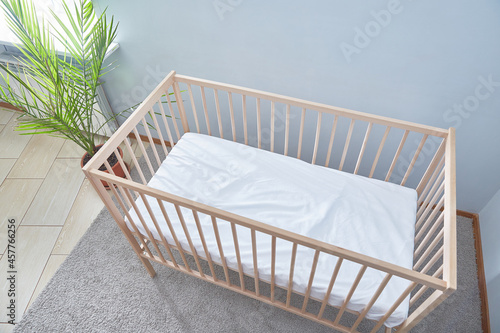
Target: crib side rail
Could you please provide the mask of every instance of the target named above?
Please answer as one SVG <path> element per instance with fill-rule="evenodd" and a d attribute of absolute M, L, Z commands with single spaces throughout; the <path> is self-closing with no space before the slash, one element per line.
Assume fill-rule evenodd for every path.
<path fill-rule="evenodd" d="M 325 113 L 330 113 L 346 117 L 352 119 L 370 122 L 411 131 L 414 131 L 437 136 L 444 137 L 448 134 L 446 130 L 439 128 L 395 119 L 347 109 L 309 101 L 248 88 L 207 80 L 177 74 L 174 79 L 177 82 L 200 86 L 239 94 L 272 101 L 279 103 L 293 105 L 302 108 L 314 110 Z"/>

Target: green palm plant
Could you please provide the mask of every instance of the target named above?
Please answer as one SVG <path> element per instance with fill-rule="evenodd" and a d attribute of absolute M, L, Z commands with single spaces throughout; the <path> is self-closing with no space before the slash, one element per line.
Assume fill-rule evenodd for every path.
<path fill-rule="evenodd" d="M 116 36 L 118 24 L 114 22 L 113 16 L 109 21 L 104 13 L 96 16 L 91 0 L 78 0 L 71 6 L 63 2 L 65 16 L 64 21 L 51 11 L 54 23 L 50 24 L 44 19 L 39 19 L 32 0 L 0 0 L 10 29 L 20 41 L 17 47 L 22 54 L 17 60 L 21 64 L 15 68 L 0 64 L 4 83 L 0 83 L 0 99 L 24 111 L 17 129 L 24 134 L 35 134 L 46 133 L 71 140 L 86 151 L 90 156 L 94 156 L 100 136 L 96 133 L 122 113 L 112 116 L 103 115 L 96 107 L 97 87 L 101 85 L 100 78 L 111 69 L 112 64 L 104 65 L 105 54 Z M 62 54 L 56 50 L 57 42 L 65 50 Z M 96 117 L 97 112 L 101 114 L 104 120 L 98 121 Z"/>

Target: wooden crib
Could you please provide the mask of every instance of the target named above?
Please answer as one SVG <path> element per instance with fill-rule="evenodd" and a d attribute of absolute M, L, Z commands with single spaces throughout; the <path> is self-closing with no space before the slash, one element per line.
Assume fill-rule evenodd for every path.
<path fill-rule="evenodd" d="M 184 76 L 171 72 L 123 124 L 83 169 L 151 277 L 155 275 L 151 261 L 240 293 L 343 332 L 356 332 L 362 322 L 369 321 L 371 333 L 384 327 L 389 332 L 386 321 L 402 302 L 409 300 L 408 318 L 394 328 L 399 332 L 409 331 L 457 288 L 456 242 L 455 135 L 453 127 L 447 130 L 363 113 L 251 89 Z M 188 132 L 201 133 L 222 138 L 350 173 L 414 188 L 418 196 L 414 234 L 413 269 L 403 267 L 282 229 L 201 203 L 148 186 L 148 178 L 156 173 L 162 162 L 162 154 L 167 155 L 183 134 Z M 330 296 L 340 269 L 348 263 L 360 264 L 359 273 L 352 275 L 352 285 L 341 305 L 335 307 L 335 316 L 326 315 Z M 361 312 L 350 310 L 348 304 L 367 269 L 379 271 L 384 277 Z M 394 301 L 383 316 L 374 322 L 366 317 L 391 278 L 401 278 L 408 282 L 408 286 Z M 305 292 L 294 291 L 294 269 L 298 245 L 312 250 L 310 277 Z M 325 296 L 320 298 L 311 296 L 319 255 L 334 257 L 336 261 Z M 291 243 L 289 280 L 287 286 L 276 286 L 276 246 L 283 242 Z M 259 278 L 256 234 L 265 234 L 271 238 L 270 281 Z M 243 272 L 238 243 L 242 228 L 248 229 L 252 237 L 253 273 Z M 213 261 L 205 242 L 204 231 L 199 222 L 201 215 L 208 216 L 213 223 L 213 232 L 217 240 L 219 262 Z M 174 217 L 166 215 L 165 205 L 175 206 L 175 219 L 182 224 L 183 238 L 189 242 L 188 248 L 180 245 L 172 227 Z M 226 242 L 234 245 L 238 266 L 227 266 L 222 244 Z M 125 173 L 125 179 L 114 175 L 106 158 L 115 153 Z M 134 180 L 117 150 L 119 146 L 130 155 L 132 166 L 140 178 Z M 232 239 L 221 239 L 217 228 L 224 224 L 231 226 Z M 182 210 L 193 214 L 197 228 L 188 230 Z M 346 313 L 357 316 L 348 327 L 340 321 Z M 203 250 L 196 250 L 191 239 L 194 234 L 203 244 Z M 146 161 L 144 168 L 134 154 L 133 143 Z M 150 204 L 151 200 L 161 207 L 163 214 L 153 214 Z M 298 295 L 302 300 L 301 306 L 294 306 L 290 299 Z M 147 210 L 139 211 L 137 201 L 143 201 Z M 168 226 L 170 241 L 160 231 Z M 217 266 L 222 266 L 223 276 L 216 276 Z M 145 223 L 146 217 L 154 223 L 154 229 Z M 107 191 L 101 181 L 114 185 Z M 238 281 L 230 279 L 229 274 L 238 274 Z M 194 260 L 194 265 L 187 264 L 187 255 Z M 98 171 L 103 163 L 109 172 Z M 251 276 L 254 285 L 243 282 Z M 258 288 L 266 283 L 270 288 Z M 278 298 L 279 288 L 284 296 Z M 144 226 L 142 233 L 136 226 Z"/>

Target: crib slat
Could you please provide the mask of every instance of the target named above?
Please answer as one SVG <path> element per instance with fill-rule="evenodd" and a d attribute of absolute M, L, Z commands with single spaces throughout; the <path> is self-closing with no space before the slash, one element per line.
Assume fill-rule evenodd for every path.
<path fill-rule="evenodd" d="M 178 251 L 184 264 L 186 269 L 190 272 L 192 271 L 186 259 L 184 252 L 180 243 L 177 238 L 176 234 L 169 217 L 166 211 L 165 207 L 163 203 L 160 199 L 157 198 L 157 201 L 168 227 L 172 237 L 176 245 Z"/>
<path fill-rule="evenodd" d="M 418 240 L 422 235 L 428 227 L 430 223 L 434 220 L 434 218 L 439 211 L 444 207 L 445 200 L 444 193 L 443 194 L 443 195 L 438 203 L 435 207 L 431 209 L 432 211 L 430 215 L 421 221 L 425 221 L 422 225 L 420 229 L 417 234 L 416 240 Z M 424 212 L 425 214 L 421 217 L 423 217 L 427 216 L 428 212 Z M 434 202 L 431 207 L 430 205 L 429 208 L 434 207 Z M 418 228 L 414 229 L 418 231 Z M 440 195 L 436 196 L 439 197 Z"/>
<path fill-rule="evenodd" d="M 237 258 L 238 268 L 240 280 L 240 286 L 241 290 L 245 290 L 244 278 L 242 266 L 241 261 L 240 251 L 238 241 L 237 233 L 235 224 L 231 222 L 231 227 L 235 249 L 236 256 Z"/>
<path fill-rule="evenodd" d="M 399 145 L 397 150 L 394 156 L 393 160 L 389 169 L 386 176 L 385 181 L 389 181 L 391 175 L 394 169 L 398 159 L 400 155 L 407 138 L 409 134 L 409 130 L 405 130 L 405 131 Z"/>
<path fill-rule="evenodd" d="M 381 153 L 385 144 L 385 142 L 388 136 L 391 127 L 388 126 L 384 134 L 380 144 L 376 155 L 374 161 L 372 165 L 372 168 L 369 175 L 369 178 L 372 178 L 373 175 L 375 170 Z"/>
<path fill-rule="evenodd" d="M 164 128 L 165 128 L 172 147 L 175 143 L 173 139 L 172 135 L 167 119 L 163 106 L 161 100 L 157 103 L 159 103 L 159 107 L 162 118 L 164 124 Z"/>
<path fill-rule="evenodd" d="M 142 153 L 144 158 L 151 173 L 151 175 L 155 175 L 153 174 L 155 173 L 148 155 L 138 132 L 136 128 L 134 128 L 133 131 L 135 137 L 137 141 Z"/>
<path fill-rule="evenodd" d="M 334 269 L 327 291 L 325 295 L 319 312 L 317 316 L 318 319 L 321 319 L 323 315 L 325 309 L 328 303 L 328 300 L 330 296 L 335 282 L 339 272 L 341 266 L 344 259 L 339 257 L 337 261 L 337 263 Z"/>
<path fill-rule="evenodd" d="M 236 142 L 236 137 L 235 122 L 233 106 L 232 92 L 228 92 L 228 98 L 230 114 L 231 122 L 231 126 L 233 138 L 233 141 Z"/>
<path fill-rule="evenodd" d="M 177 140 L 179 140 L 181 136 L 179 131 L 175 115 L 170 97 L 170 96 L 167 90 L 165 97 L 166 96 L 167 101 L 170 113 L 170 116 L 174 126 L 175 132 L 177 136 Z"/>
<path fill-rule="evenodd" d="M 417 242 L 424 233 L 428 227 L 430 223 L 432 223 L 433 220 L 436 214 L 440 211 L 443 206 L 444 208 L 444 196 L 443 196 L 431 213 L 428 218 L 425 219 L 426 221 L 422 226 L 417 235 L 415 238 L 415 239 Z"/>
<path fill-rule="evenodd" d="M 434 206 L 433 206 L 441 195 L 444 194 L 445 188 L 444 180 L 441 184 L 438 189 L 433 191 L 433 195 L 431 199 L 426 198 L 427 202 L 423 201 L 425 202 L 420 206 L 418 211 L 417 212 L 417 217 L 416 230 L 418 229 L 426 218 L 426 217 L 430 210 L 434 209 Z M 429 197 L 431 193 L 432 192 L 429 192 Z"/>
<path fill-rule="evenodd" d="M 286 106 L 286 116 L 285 135 L 284 154 L 286 156 L 288 156 L 289 135 L 290 119 L 290 106 L 288 103 Z"/>
<path fill-rule="evenodd" d="M 420 243 L 414 253 L 414 257 L 416 258 L 421 251 L 425 248 L 426 248 L 426 245 L 436 231 L 440 225 L 444 220 L 444 213 L 443 211 L 435 222 L 434 222 L 432 227 L 421 242 Z"/>
<path fill-rule="evenodd" d="M 431 178 L 431 174 L 434 174 L 434 172 L 439 164 L 439 163 L 443 158 L 446 146 L 446 141 L 444 140 L 443 139 L 438 149 L 434 155 L 432 160 L 429 165 L 426 171 L 420 181 L 416 189 L 418 195 L 420 196 L 424 187 L 427 181 Z"/>
<path fill-rule="evenodd" d="M 423 285 L 418 292 L 413 295 L 410 299 L 409 307 L 412 307 L 417 300 L 427 291 L 429 287 L 424 285 Z M 440 277 L 443 272 L 444 267 L 442 266 L 432 275 L 435 277 Z"/>
<path fill-rule="evenodd" d="M 315 142 L 313 151 L 312 164 L 315 164 L 317 156 L 317 154 L 319 143 L 320 134 L 321 124 L 322 113 L 320 112 L 318 112 L 317 125 L 316 127 Z"/>
<path fill-rule="evenodd" d="M 422 139 L 413 157 L 402 181 L 401 183 L 402 187 L 406 182 L 409 176 L 420 153 L 428 137 L 428 134 L 425 134 Z"/>
<path fill-rule="evenodd" d="M 305 119 L 305 115 L 306 109 L 304 108 L 302 108 L 301 118 L 300 123 L 300 127 L 298 143 L 297 158 L 300 159 L 302 150 L 303 136 Z"/>
<path fill-rule="evenodd" d="M 334 324 L 338 324 L 347 306 L 359 283 L 367 268 L 367 266 L 363 265 L 359 271 L 348 294 L 347 295 L 338 313 L 334 322 Z"/>
<path fill-rule="evenodd" d="M 207 247 L 204 235 L 199 218 L 197 211 L 193 210 L 192 209 L 193 216 L 195 220 L 202 245 L 204 249 L 205 255 L 208 262 L 211 273 L 214 280 L 214 281 L 218 281 L 217 276 L 216 278 L 215 272 L 210 254 Z"/>
<path fill-rule="evenodd" d="M 428 193 L 417 211 L 417 220 L 428 207 L 430 200 L 434 197 L 439 186 L 442 188 L 444 184 L 444 179 L 445 171 L 446 170 L 442 169 L 440 174 Z"/>
<path fill-rule="evenodd" d="M 444 229 L 442 229 L 439 233 L 434 239 L 431 243 L 426 249 L 420 258 L 415 264 L 413 267 L 413 270 L 417 270 L 425 261 L 430 254 L 441 240 L 444 234 Z"/>
<path fill-rule="evenodd" d="M 416 282 L 412 282 L 407 288 L 386 313 L 377 323 L 375 327 L 372 329 L 371 333 L 376 333 L 380 327 L 384 324 L 387 319 L 397 308 L 403 301 L 411 292 L 417 285 L 417 283 Z"/>
<path fill-rule="evenodd" d="M 148 139 L 149 142 L 158 166 L 158 168 L 161 164 L 161 162 L 157 151 L 156 146 L 153 140 L 145 118 L 141 118 L 143 119 L 141 121 L 145 129 Z"/>
<path fill-rule="evenodd" d="M 365 307 L 354 324 L 351 328 L 351 332 L 355 332 L 357 327 L 358 327 L 361 322 L 372 307 L 382 292 L 385 288 L 392 276 L 392 275 L 388 273 L 386 275 L 367 305 Z"/>
<path fill-rule="evenodd" d="M 125 174 L 126 179 L 131 180 L 132 180 L 131 176 L 128 170 L 128 168 L 123 159 L 119 153 L 118 149 L 115 149 L 114 153 L 117 158 L 120 165 Z"/>
<path fill-rule="evenodd" d="M 126 205 L 126 207 L 127 211 L 130 211 L 132 209 L 132 205 L 128 198 L 123 190 L 120 190 L 121 195 L 122 193 L 122 198 Z M 114 174 L 112 170 L 107 162 L 108 161 L 105 161 L 105 165 L 106 163 L 107 165 L 106 169 L 112 174 Z M 136 193 L 137 198 L 138 197 L 138 193 Z M 108 184 L 109 186 L 109 183 Z"/>
<path fill-rule="evenodd" d="M 201 277 L 205 277 L 205 276 L 201 267 L 197 253 L 195 248 L 193 244 L 187 227 L 181 210 L 179 206 L 180 205 L 174 204 L 174 206 L 178 216 L 188 243 L 191 250 L 192 255 L 196 263 L 198 270 L 199 274 L 200 272 Z"/>
<path fill-rule="evenodd" d="M 333 147 L 334 139 L 337 125 L 338 119 L 337 115 L 334 115 L 334 119 L 331 132 L 330 138 L 327 155 L 326 160 L 325 167 L 328 167 L 331 156 L 332 151 Z"/>
<path fill-rule="evenodd" d="M 424 267 L 420 272 L 426 274 L 436 263 L 442 257 L 444 250 L 444 245 L 440 247 L 440 248 L 429 261 Z"/>
<path fill-rule="evenodd" d="M 304 299 L 301 311 L 303 314 L 306 310 L 309 299 L 314 278 L 317 266 L 320 251 L 316 249 L 313 261 L 311 270 L 308 284 L 305 295 L 304 294 Z"/>
<path fill-rule="evenodd" d="M 104 163 L 108 172 L 113 175 L 115 175 L 111 167 L 107 161 L 106 159 Z M 124 199 L 127 204 L 127 208 L 129 211 L 132 207 L 132 206 L 127 197 L 125 195 Z M 135 197 L 133 196 L 134 200 L 135 199 L 139 197 L 139 193 L 137 191 L 131 190 L 134 195 L 135 193 Z M 116 154 L 116 150 L 115 149 L 115 154 Z M 115 155 L 118 156 L 120 156 L 119 155 Z"/>
<path fill-rule="evenodd" d="M 160 128 L 155 115 L 154 109 L 151 109 L 149 113 L 153 121 L 155 128 L 160 140 L 163 150 L 165 155 L 168 155 L 168 151 L 165 144 L 165 140 L 164 139 Z"/>
<path fill-rule="evenodd" d="M 366 131 L 364 139 L 362 145 L 356 164 L 354 172 L 354 174 L 357 174 L 359 170 L 360 166 L 363 156 L 368 140 L 373 124 L 374 123 L 369 123 Z"/>
<path fill-rule="evenodd" d="M 256 295 L 258 296 L 260 295 L 259 284 L 259 279 L 258 262 L 257 257 L 256 236 L 256 231 L 253 229 L 251 229 L 252 249 L 253 256 L 254 276 L 255 287 Z"/>
<path fill-rule="evenodd" d="M 274 152 L 274 145 L 275 127 L 275 105 L 274 101 L 271 101 L 271 117 L 270 128 L 270 151 L 273 152 Z"/>
<path fill-rule="evenodd" d="M 293 286 L 293 279 L 295 262 L 297 249 L 297 243 L 293 243 L 292 249 L 291 260 L 289 278 L 288 289 L 287 293 L 286 308 L 290 307 L 290 303 Z"/>
<path fill-rule="evenodd" d="M 126 208 L 121 198 L 118 194 L 112 183 L 110 187 L 110 188 L 117 201 L 121 207 L 126 216 L 135 232 L 138 236 L 140 242 L 142 246 L 149 256 L 152 258 L 153 256 L 143 237 L 141 237 L 141 234 L 137 226 L 132 218 L 129 213 L 129 209 Z M 120 186 L 118 186 L 118 188 L 124 198 L 126 197 L 124 193 L 124 189 Z"/>
<path fill-rule="evenodd" d="M 143 193 L 140 193 L 141 200 L 142 200 L 150 216 L 153 223 L 162 243 L 166 249 L 168 254 L 173 260 L 175 263 L 175 259 L 174 260 L 171 251 L 170 253 L 170 248 L 164 237 L 152 210 L 147 199 Z M 154 238 L 150 238 L 150 239 L 158 253 L 162 261 L 165 262 L 165 259 L 160 250 Z M 175 264 L 176 268 L 177 266 L 176 262 Z"/>
<path fill-rule="evenodd" d="M 257 98 L 256 101 L 257 120 L 257 127 L 258 145 L 259 150 L 261 147 L 262 136 L 261 133 L 261 119 L 260 102 L 260 98 Z"/>
<path fill-rule="evenodd" d="M 220 256 L 222 265 L 223 265 L 224 272 L 227 285 L 230 286 L 231 284 L 229 277 L 227 264 L 222 245 L 218 229 L 216 218 L 213 216 L 211 216 L 212 223 L 214 231 L 214 233 L 219 251 Z"/>
<path fill-rule="evenodd" d="M 350 124 L 346 140 L 343 151 L 341 161 L 339 166 L 339 170 L 341 171 L 343 167 L 348 150 L 355 122 L 355 121 L 353 118 L 350 123 Z"/>
<path fill-rule="evenodd" d="M 420 205 L 426 197 L 429 191 L 433 184 L 435 184 L 436 178 L 440 172 L 443 168 L 445 160 L 444 156 L 438 165 L 435 169 L 432 175 L 428 181 L 427 182 L 423 191 L 419 194 L 419 198 L 417 204 Z"/>
<path fill-rule="evenodd" d="M 176 99 L 176 102 L 180 116 L 183 129 L 184 133 L 186 133 L 190 131 L 185 110 L 181 93 L 178 82 L 174 81 L 172 85 Z"/>
<path fill-rule="evenodd" d="M 125 195 L 126 195 L 134 210 L 145 230 L 148 236 L 156 251 L 157 251 L 163 262 L 165 262 L 165 260 L 162 255 L 157 245 L 155 240 L 150 231 L 141 213 L 130 194 L 129 190 L 126 188 L 124 188 Z M 153 257 L 152 253 L 151 253 L 148 248 L 148 254 L 151 255 L 151 259 Z M 134 224 L 133 220 L 130 220 L 130 224 Z M 139 238 L 140 238 L 141 233 L 138 234 Z"/>
<path fill-rule="evenodd" d="M 221 117 L 219 99 L 218 94 L 218 90 L 216 89 L 214 89 L 214 95 L 216 107 L 216 111 L 218 123 L 219 131 L 220 138 L 223 138 L 223 132 L 222 121 Z"/>
<path fill-rule="evenodd" d="M 197 132 L 198 133 L 200 133 L 200 130 L 198 118 L 197 114 L 194 100 L 192 91 L 191 86 L 190 84 L 187 84 L 189 94 L 192 108 L 195 121 Z"/>
<path fill-rule="evenodd" d="M 147 210 L 151 217 L 162 243 L 171 259 L 172 262 L 175 267 L 179 267 L 171 251 L 171 247 L 170 246 L 166 240 L 164 235 L 160 228 L 156 218 L 151 208 L 149 203 L 146 199 L 144 195 L 141 193 L 140 195 L 145 205 Z M 161 251 L 160 253 L 160 257 L 163 258 L 162 254 L 161 256 Z"/>
<path fill-rule="evenodd" d="M 417 211 L 417 220 L 427 208 L 430 201 L 434 196 L 439 186 L 443 187 L 444 181 L 445 169 L 443 168 L 439 174 L 439 175 L 428 192 L 426 194 L 424 198 L 422 198 Z"/>
<path fill-rule="evenodd" d="M 271 301 L 274 302 L 275 300 L 275 274 L 276 254 L 276 236 L 272 236 L 272 249 L 271 268 Z"/>
<path fill-rule="evenodd" d="M 203 86 L 200 86 L 202 101 L 205 119 L 206 124 L 207 128 L 208 135 L 211 136 L 211 131 L 208 113 L 207 109 L 207 105 L 205 91 Z"/>
<path fill-rule="evenodd" d="M 134 153 L 128 140 L 128 138 L 125 138 L 124 140 L 126 148 L 131 156 L 133 162 L 135 166 L 138 171 L 140 177 L 144 185 L 148 184 L 147 183 L 141 168 Z"/>
<path fill-rule="evenodd" d="M 242 95 L 242 105 L 243 119 L 244 135 L 245 145 L 248 145 L 248 125 L 247 120 L 246 101 L 246 95 Z"/>
<path fill-rule="evenodd" d="M 419 209 L 417 217 L 418 218 L 415 229 L 416 228 L 417 229 L 420 227 L 428 213 L 432 208 L 432 207 L 436 202 L 440 196 L 444 191 L 444 186 L 445 186 L 444 182 L 442 182 L 438 189 L 435 191 L 433 196 L 429 202 L 429 203 L 424 206 L 423 204 Z M 422 214 L 421 210 L 423 210 Z"/>
<path fill-rule="evenodd" d="M 126 188 L 124 188 L 125 195 L 126 195 L 133 208 L 137 215 L 147 234 L 149 239 L 153 245 L 153 246 L 157 252 L 159 257 L 160 258 L 162 263 L 166 264 L 166 261 L 161 252 L 152 234 L 143 217 L 130 194 L 129 190 Z M 154 257 L 147 245 L 145 244 L 144 243 L 146 250 L 151 257 L 152 258 Z M 138 233 L 138 237 L 142 239 L 142 233 Z M 130 220 L 130 224 L 136 224 L 131 220 Z"/>

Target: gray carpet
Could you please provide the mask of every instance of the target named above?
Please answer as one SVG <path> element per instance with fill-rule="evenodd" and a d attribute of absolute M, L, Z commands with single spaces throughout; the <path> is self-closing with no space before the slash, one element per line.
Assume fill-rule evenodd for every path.
<path fill-rule="evenodd" d="M 16 327 L 14 332 L 305 332 L 334 332 L 334 330 L 298 316 L 160 265 L 152 263 L 157 273 L 155 279 L 149 276 L 109 213 L 104 209 Z M 481 317 L 473 234 L 471 219 L 458 218 L 458 290 L 411 331 L 413 332 L 481 332 Z M 346 325 L 352 324 L 353 316 L 346 313 L 340 323 Z M 358 329 L 363 332 L 371 330 L 372 322 L 363 322 Z M 301 307 L 301 299 L 291 299 L 295 306 Z M 251 279 L 244 283 L 251 289 L 253 284 Z M 308 308 L 318 306 L 317 302 L 311 301 Z M 236 274 L 231 276 L 237 285 L 238 278 Z M 330 309 L 331 318 L 336 310 Z"/>
<path fill-rule="evenodd" d="M 76 247 L 16 327 L 15 332 L 333 332 L 329 328 L 225 289 L 175 271 L 159 265 L 154 265 L 158 276 L 150 278 L 107 211 L 103 210 Z M 480 303 L 477 282 L 471 221 L 460 217 L 458 222 L 459 290 L 415 328 L 414 332 L 481 332 Z"/>

